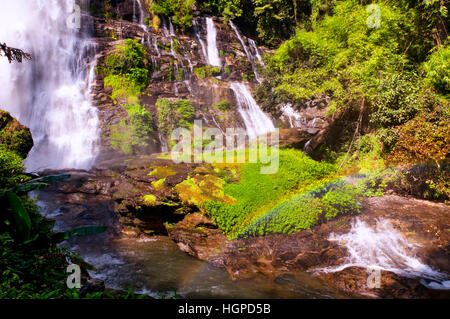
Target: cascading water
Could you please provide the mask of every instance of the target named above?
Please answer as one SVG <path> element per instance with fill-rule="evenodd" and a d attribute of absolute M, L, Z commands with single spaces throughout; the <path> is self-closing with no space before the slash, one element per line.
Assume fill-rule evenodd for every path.
<path fill-rule="evenodd" d="M 90 86 L 94 77 L 95 55 L 95 44 L 84 36 L 92 25 L 87 17 L 82 15 L 79 29 L 76 24 L 77 19 L 72 19 L 77 12 L 74 0 L 49 1 L 45 0 L 30 1 L 26 0 L 3 1 L 0 13 L 0 39 L 10 46 L 20 48 L 32 55 L 33 60 L 22 64 L 9 64 L 6 59 L 0 59 L 0 81 L 4 89 L 0 92 L 0 104 L 26 126 L 30 127 L 33 136 L 34 146 L 25 163 L 28 171 L 37 171 L 47 168 L 59 169 L 64 168 L 80 168 L 87 169 L 91 167 L 97 154 L 98 126 L 97 109 L 92 106 L 90 98 Z M 88 4 L 85 0 L 82 5 Z"/>
<path fill-rule="evenodd" d="M 217 31 L 213 22 L 212 18 L 208 18 L 206 19 L 207 25 L 207 51 L 208 63 L 213 66 L 221 67 L 221 62 L 217 46 Z"/>
<path fill-rule="evenodd" d="M 264 65 L 263 61 L 255 42 L 253 39 L 249 39 L 249 43 L 252 49 L 254 50 L 255 54 L 256 57 L 260 64 Z"/>
<path fill-rule="evenodd" d="M 292 108 L 292 104 L 288 103 L 288 104 L 283 105 L 279 108 L 285 116 L 288 117 L 291 128 L 298 127 L 300 127 L 305 124 L 306 120 L 306 119 L 300 116 L 300 114 L 296 113 L 294 109 Z"/>
<path fill-rule="evenodd" d="M 145 26 L 145 21 L 146 13 L 143 7 L 141 0 L 134 0 L 137 2 L 139 10 L 139 19 L 134 18 L 136 19 L 136 20 L 139 24 L 142 29 L 146 32 L 148 31 L 148 29 L 146 25 Z"/>
<path fill-rule="evenodd" d="M 275 130 L 275 128 L 272 122 L 266 114 L 264 114 L 252 96 L 250 92 L 244 83 L 235 82 L 231 84 L 230 88 L 232 89 L 235 94 L 237 100 L 239 112 L 243 119 L 250 139 L 253 139 L 259 136 Z"/>
<path fill-rule="evenodd" d="M 207 63 L 208 61 L 208 56 L 205 44 L 202 38 L 201 39 L 199 28 L 196 20 L 194 18 L 193 23 L 194 35 L 195 37 L 199 42 L 201 46 L 203 55 L 206 61 Z"/>
<path fill-rule="evenodd" d="M 262 81 L 262 79 L 258 72 L 257 73 L 255 62 L 255 57 L 253 56 L 248 48 L 245 43 L 238 29 L 234 23 L 230 20 L 229 23 L 231 27 L 235 33 L 241 44 L 244 50 L 249 61 L 251 62 L 255 78 L 260 84 Z M 261 57 L 258 58 L 259 53 L 258 52 L 257 47 L 256 50 L 257 58 L 262 60 Z M 257 46 L 253 43 L 255 47 Z"/>
<path fill-rule="evenodd" d="M 432 281 L 430 283 L 424 283 L 431 288 L 446 289 L 450 289 L 450 282 L 448 279 L 448 275 L 441 273 L 422 263 L 414 254 L 417 245 L 412 244 L 405 239 L 400 232 L 396 231 L 388 221 L 383 219 L 377 221 L 376 227 L 372 228 L 363 221 L 357 219 L 352 226 L 351 232 L 341 235 L 331 235 L 328 240 L 340 243 L 347 248 L 349 255 L 344 263 L 337 267 L 318 269 L 314 271 L 321 272 L 336 272 L 352 266 L 355 266 L 389 271 L 405 277 L 421 278 Z"/>

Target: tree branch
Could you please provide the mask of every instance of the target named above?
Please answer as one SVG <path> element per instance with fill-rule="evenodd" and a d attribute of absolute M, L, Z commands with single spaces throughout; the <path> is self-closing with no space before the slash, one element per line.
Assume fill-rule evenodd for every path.
<path fill-rule="evenodd" d="M 30 61 L 33 57 L 29 54 L 19 49 L 9 47 L 4 43 L 0 43 L 0 56 L 5 55 L 8 59 L 10 64 L 12 61 L 16 61 L 20 63 L 25 59 Z"/>

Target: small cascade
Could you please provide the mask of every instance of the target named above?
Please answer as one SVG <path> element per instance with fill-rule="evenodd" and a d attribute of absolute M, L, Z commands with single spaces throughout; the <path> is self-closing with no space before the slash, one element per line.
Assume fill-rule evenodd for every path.
<path fill-rule="evenodd" d="M 287 103 L 289 104 L 281 105 L 280 109 L 285 117 L 286 116 L 289 120 L 290 126 L 292 128 L 298 127 L 302 127 L 306 125 L 306 119 L 299 114 L 292 108 L 292 103 Z"/>
<path fill-rule="evenodd" d="M 174 30 L 174 26 L 173 26 L 171 18 L 169 18 L 169 36 L 175 37 L 176 35 Z"/>
<path fill-rule="evenodd" d="M 264 65 L 264 63 L 261 56 L 259 52 L 259 50 L 254 40 L 249 38 L 248 40 L 251 47 L 254 51 L 255 53 L 255 55 L 260 64 Z"/>
<path fill-rule="evenodd" d="M 243 119 L 250 139 L 253 139 L 259 136 L 275 130 L 275 127 L 270 119 L 260 108 L 252 96 L 250 92 L 244 83 L 233 82 L 230 87 L 235 94 L 238 105 L 239 111 Z"/>
<path fill-rule="evenodd" d="M 207 23 L 207 51 L 208 63 L 213 66 L 221 67 L 221 63 L 217 46 L 217 31 L 212 18 L 208 18 L 206 19 Z"/>
<path fill-rule="evenodd" d="M 138 23 L 143 30 L 143 31 L 147 32 L 148 30 L 147 26 L 145 25 L 145 21 L 146 13 L 143 7 L 141 0 L 135 0 L 134 5 L 134 11 L 135 9 L 135 3 L 137 2 L 139 10 L 139 19 L 135 19 L 138 20 L 134 22 Z M 134 12 L 134 16 L 135 18 L 135 14 Z"/>
<path fill-rule="evenodd" d="M 160 28 L 163 35 L 163 36 L 167 38 L 171 36 L 170 35 L 169 31 L 167 27 L 166 20 L 163 18 L 162 17 L 161 24 L 161 28 Z"/>
<path fill-rule="evenodd" d="M 153 38 L 153 46 L 158 57 L 159 58 L 161 57 L 161 53 L 158 45 L 157 40 L 156 38 Z"/>
<path fill-rule="evenodd" d="M 206 62 L 208 62 L 208 56 L 205 44 L 203 40 L 200 35 L 200 31 L 196 20 L 194 18 L 193 23 L 194 35 L 195 37 L 199 42 L 201 46 L 203 55 Z"/>
<path fill-rule="evenodd" d="M 247 57 L 251 63 L 255 77 L 255 78 L 260 84 L 262 81 L 262 79 L 256 69 L 255 60 L 255 58 L 251 53 L 249 49 L 245 43 L 238 29 L 234 23 L 230 20 L 229 23 L 231 27 L 235 33 L 241 44 Z M 258 58 L 259 53 L 256 54 L 258 61 L 261 57 Z M 256 45 L 253 41 L 253 43 L 256 47 Z M 257 48 L 256 50 L 258 53 Z"/>
<path fill-rule="evenodd" d="M 366 223 L 358 218 L 352 226 L 350 232 L 342 235 L 336 235 L 332 234 L 328 240 L 339 243 L 346 247 L 349 254 L 343 264 L 337 267 L 318 269 L 314 270 L 317 272 L 337 272 L 352 266 L 389 271 L 405 277 L 414 278 L 419 278 L 431 281 L 431 283 L 424 283 L 432 288 L 445 289 L 450 289 L 450 282 L 448 276 L 433 269 L 419 260 L 415 255 L 416 245 L 409 242 L 403 237 L 401 233 L 395 230 L 389 221 L 382 219 L 378 220 L 375 227 L 371 227 Z"/>

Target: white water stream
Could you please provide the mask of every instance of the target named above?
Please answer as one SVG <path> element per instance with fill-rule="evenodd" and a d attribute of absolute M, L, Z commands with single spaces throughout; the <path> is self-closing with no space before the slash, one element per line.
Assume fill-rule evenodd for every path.
<path fill-rule="evenodd" d="M 217 46 L 217 31 L 213 22 L 212 18 L 208 18 L 206 19 L 207 25 L 207 51 L 208 63 L 213 66 L 216 66 L 220 68 L 222 64 L 221 63 Z"/>
<path fill-rule="evenodd" d="M 405 277 L 418 278 L 424 279 L 430 282 L 422 282 L 431 288 L 438 289 L 450 289 L 450 282 L 447 275 L 440 272 L 423 263 L 415 254 L 418 245 L 409 242 L 401 233 L 394 229 L 390 222 L 384 219 L 377 220 L 376 227 L 371 227 L 359 219 L 357 219 L 348 233 L 340 235 L 331 235 L 329 240 L 339 243 L 346 247 L 348 254 L 344 263 L 340 266 L 320 269 L 316 269 L 316 271 L 330 272 L 337 272 L 352 266 L 389 271 Z"/>
<path fill-rule="evenodd" d="M 99 136 L 97 110 L 91 103 L 90 90 L 94 75 L 95 57 L 95 44 L 86 36 L 91 26 L 89 17 L 82 15 L 80 22 L 81 29 L 76 28 L 75 10 L 75 0 L 50 1 L 46 0 L 3 0 L 0 12 L 0 40 L 9 46 L 19 48 L 32 55 L 33 60 L 21 64 L 13 63 L 9 64 L 6 58 L 0 57 L 0 81 L 2 88 L 0 95 L 0 106 L 8 111 L 22 123 L 30 128 L 33 136 L 34 146 L 25 163 L 28 171 L 37 171 L 48 168 L 58 169 L 63 168 L 90 168 L 97 155 L 97 141 Z M 82 5 L 87 5 L 86 1 L 82 1 Z"/>
<path fill-rule="evenodd" d="M 252 96 L 245 83 L 233 82 L 230 87 L 235 94 L 237 101 L 238 105 L 238 109 L 244 121 L 249 137 L 251 140 L 259 136 L 275 130 L 275 127 L 270 119 L 260 108 Z"/>

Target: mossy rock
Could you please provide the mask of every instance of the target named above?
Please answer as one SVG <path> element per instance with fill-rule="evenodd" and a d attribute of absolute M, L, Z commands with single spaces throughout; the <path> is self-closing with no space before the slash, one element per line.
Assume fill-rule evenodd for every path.
<path fill-rule="evenodd" d="M 8 113 L 8 112 L 0 110 L 0 144 L 2 144 L 9 150 L 14 152 L 23 158 L 26 158 L 29 152 L 33 146 L 33 141 L 31 133 L 29 129 L 21 124 Z"/>

